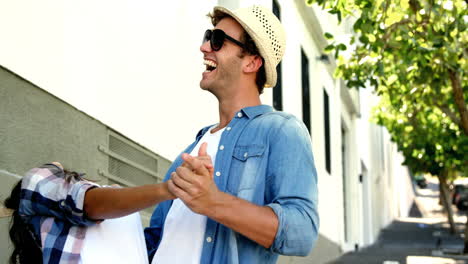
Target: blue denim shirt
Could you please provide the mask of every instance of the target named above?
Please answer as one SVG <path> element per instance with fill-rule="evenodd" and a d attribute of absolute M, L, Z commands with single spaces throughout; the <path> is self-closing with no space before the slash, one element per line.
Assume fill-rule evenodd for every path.
<path fill-rule="evenodd" d="M 205 239 L 202 251 L 201 263 L 276 263 L 279 254 L 305 256 L 310 252 L 317 238 L 319 220 L 317 210 L 317 176 L 312 153 L 309 133 L 303 123 L 293 116 L 282 112 L 275 112 L 270 106 L 262 105 L 241 109 L 230 122 L 221 137 L 215 163 L 215 182 L 220 190 L 258 205 L 271 207 L 278 217 L 279 225 L 274 241 L 270 248 L 265 248 L 240 234 L 208 218 L 206 226 Z M 151 260 L 156 251 L 163 234 L 164 222 L 173 201 L 167 201 L 160 204 L 155 210 L 151 218 L 150 225 L 145 231 L 149 256 Z M 207 126 L 199 132 L 195 141 L 184 152 L 189 154 L 202 136 L 212 126 Z M 183 163 L 179 155 L 167 172 L 165 180 L 169 179 L 171 173 Z"/>

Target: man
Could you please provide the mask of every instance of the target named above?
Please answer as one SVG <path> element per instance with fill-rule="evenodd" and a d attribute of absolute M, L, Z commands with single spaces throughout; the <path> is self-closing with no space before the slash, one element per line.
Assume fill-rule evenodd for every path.
<path fill-rule="evenodd" d="M 219 102 L 219 123 L 202 129 L 198 134 L 195 141 L 173 163 L 166 176 L 169 189 L 178 199 L 161 203 L 154 212 L 149 226 L 145 231 L 150 258 L 155 263 L 276 263 L 279 254 L 304 256 L 309 253 L 317 237 L 318 229 L 317 200 L 317 177 L 312 154 L 309 134 L 303 123 L 291 115 L 274 111 L 270 106 L 262 105 L 259 96 L 265 87 L 273 87 L 276 82 L 276 67 L 282 57 L 285 47 L 284 31 L 279 21 L 269 10 L 259 6 L 232 11 L 216 6 L 210 16 L 215 29 L 206 31 L 201 48 L 206 68 L 200 83 L 201 88 L 214 94 Z M 208 162 L 210 156 L 213 163 Z"/>

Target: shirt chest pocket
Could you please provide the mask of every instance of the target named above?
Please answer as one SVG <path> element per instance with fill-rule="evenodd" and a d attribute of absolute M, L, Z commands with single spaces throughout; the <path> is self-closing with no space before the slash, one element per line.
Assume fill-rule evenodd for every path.
<path fill-rule="evenodd" d="M 265 145 L 247 145 L 245 146 L 236 146 L 233 153 L 232 164 L 231 163 L 229 182 L 228 186 L 228 190 L 234 194 L 237 194 L 242 191 L 252 189 L 258 184 L 259 178 L 263 176 L 262 172 L 264 169 L 262 165 L 265 153 Z"/>

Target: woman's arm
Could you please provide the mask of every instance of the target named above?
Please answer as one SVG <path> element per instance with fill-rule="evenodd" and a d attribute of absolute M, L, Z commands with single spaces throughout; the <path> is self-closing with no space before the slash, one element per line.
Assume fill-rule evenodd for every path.
<path fill-rule="evenodd" d="M 110 188 L 106 187 L 89 189 L 86 193 L 84 201 L 84 210 L 88 218 L 97 220 L 98 219 L 104 219 L 121 217 L 141 210 L 167 200 L 176 198 L 170 193 L 166 183 L 153 184 L 134 187 L 120 188 Z"/>
<path fill-rule="evenodd" d="M 105 187 L 95 188 L 90 188 L 86 191 L 83 204 L 83 209 L 87 218 L 97 220 L 121 217 L 128 215 L 167 200 L 176 198 L 168 190 L 167 183 L 159 183 L 134 187 L 120 188 Z M 51 162 L 55 165 L 63 170 L 63 166 L 58 162 Z"/>

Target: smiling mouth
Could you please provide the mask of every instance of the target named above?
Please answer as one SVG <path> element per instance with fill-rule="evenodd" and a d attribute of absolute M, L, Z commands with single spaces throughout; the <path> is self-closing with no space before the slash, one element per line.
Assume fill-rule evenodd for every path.
<path fill-rule="evenodd" d="M 217 68 L 217 64 L 215 62 L 208 60 L 204 60 L 204 64 L 206 67 L 205 72 L 210 72 L 216 69 Z"/>

